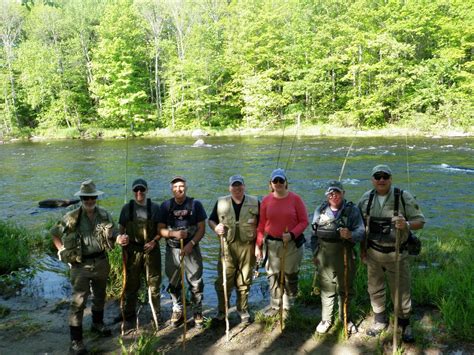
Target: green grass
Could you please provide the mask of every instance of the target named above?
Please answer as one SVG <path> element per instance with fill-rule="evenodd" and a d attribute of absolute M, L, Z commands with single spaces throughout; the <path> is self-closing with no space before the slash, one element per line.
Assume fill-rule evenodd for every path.
<path fill-rule="evenodd" d="M 9 273 L 31 265 L 34 260 L 30 257 L 39 251 L 43 251 L 48 242 L 45 237 L 36 234 L 16 225 L 6 222 L 0 220 L 0 275 L 7 274 Z"/>
<path fill-rule="evenodd" d="M 159 338 L 151 334 L 143 334 L 136 338 L 132 344 L 126 344 L 122 338 L 119 338 L 119 344 L 121 345 L 122 353 L 126 355 L 131 354 L 137 355 L 160 354 L 156 349 L 157 349 L 159 342 Z"/>
<path fill-rule="evenodd" d="M 412 265 L 412 289 L 414 301 L 418 304 L 434 305 L 441 311 L 442 320 L 450 335 L 458 339 L 474 341 L 474 320 L 472 316 L 474 312 L 474 264 L 472 260 L 472 251 L 474 247 L 474 230 L 468 226 L 464 231 L 452 232 L 440 231 L 429 238 L 423 239 L 423 249 L 421 254 Z"/>
<path fill-rule="evenodd" d="M 441 315 L 440 326 L 445 327 L 450 337 L 454 339 L 469 341 L 474 341 L 474 316 L 474 276 L 474 264 L 472 260 L 472 250 L 474 250 L 474 230 L 471 226 L 460 231 L 450 232 L 445 230 L 431 231 L 429 237 L 426 232 L 421 234 L 423 247 L 420 255 L 411 259 L 412 285 L 412 296 L 414 312 L 420 306 L 426 306 L 433 307 L 439 310 Z M 358 321 L 368 316 L 371 311 L 370 302 L 367 290 L 367 273 L 366 266 L 359 261 L 354 285 L 355 291 L 355 298 L 353 303 L 355 314 L 355 320 Z M 298 302 L 302 304 L 315 304 L 320 306 L 320 297 L 311 295 L 312 287 L 313 267 L 300 277 Z M 387 299 L 387 308 L 390 312 L 392 308 L 391 302 Z"/>

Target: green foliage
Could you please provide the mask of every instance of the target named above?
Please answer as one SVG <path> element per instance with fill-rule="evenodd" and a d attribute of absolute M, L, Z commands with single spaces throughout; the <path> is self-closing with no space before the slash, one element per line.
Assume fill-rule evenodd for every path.
<path fill-rule="evenodd" d="M 422 252 L 413 266 L 413 298 L 417 303 L 435 305 L 441 312 L 443 322 L 452 336 L 460 339 L 473 340 L 472 330 L 474 326 L 474 320 L 469 315 L 474 314 L 474 299 L 466 296 L 473 294 L 474 286 L 474 280 L 466 275 L 473 275 L 474 269 L 471 252 L 474 245 L 474 234 L 472 229 L 467 229 L 463 234 L 442 232 L 444 237 L 431 240 L 423 240 L 423 247 Z"/>
<path fill-rule="evenodd" d="M 6 274 L 24 267 L 29 266 L 32 261 L 30 257 L 32 253 L 44 247 L 46 243 L 45 239 L 40 236 L 34 234 L 21 227 L 2 221 L 0 221 L 0 274 Z"/>
<path fill-rule="evenodd" d="M 145 334 L 146 335 L 141 335 L 135 339 L 131 345 L 125 343 L 123 338 L 119 338 L 119 343 L 122 350 L 122 354 L 129 355 L 127 354 L 147 355 L 154 354 L 158 354 L 157 348 L 159 343 L 159 339 L 152 334 L 149 335 Z"/>
<path fill-rule="evenodd" d="M 110 298 L 114 298 L 119 299 L 121 295 L 123 283 L 123 270 L 122 251 L 120 247 L 116 247 L 107 255 L 109 256 L 110 270 L 108 281 L 107 293 Z"/>
<path fill-rule="evenodd" d="M 395 2 L 353 1 L 239 1 L 97 0 L 73 0 L 58 2 L 28 2 L 26 7 L 11 1 L 1 2 L 0 37 L 3 46 L 0 55 L 0 128 L 5 135 L 26 127 L 56 128 L 63 127 L 82 129 L 91 125 L 97 128 L 127 128 L 133 121 L 139 130 L 152 130 L 159 126 L 180 129 L 202 127 L 263 127 L 272 125 L 286 116 L 300 116 L 302 122 L 323 123 L 344 127 L 381 127 L 388 124 L 416 125 L 422 129 L 471 129 L 474 121 L 474 68 L 473 61 L 474 5 L 468 1 Z"/>

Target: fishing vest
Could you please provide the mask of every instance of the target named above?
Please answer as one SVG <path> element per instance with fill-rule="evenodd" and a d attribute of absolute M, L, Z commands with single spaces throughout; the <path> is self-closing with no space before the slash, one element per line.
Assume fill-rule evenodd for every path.
<path fill-rule="evenodd" d="M 235 212 L 233 207 L 231 195 L 227 196 L 218 199 L 217 207 L 217 211 L 219 222 L 224 224 L 226 228 L 226 238 L 229 243 L 233 242 L 236 238 L 236 235 L 243 242 L 254 242 L 256 238 L 256 233 L 258 209 L 258 200 L 256 197 L 246 194 L 240 211 L 239 220 L 236 220 Z"/>
<path fill-rule="evenodd" d="M 374 188 L 370 193 L 368 202 L 366 210 L 366 215 L 370 217 L 368 239 L 374 241 L 385 243 L 395 243 L 396 239 L 396 231 L 391 217 L 374 217 L 370 216 L 370 211 L 376 192 Z M 403 191 L 395 187 L 394 190 L 394 201 L 393 216 L 399 216 L 399 203 L 401 199 L 403 207 L 405 212 L 405 202 L 403 196 Z"/>
<path fill-rule="evenodd" d="M 197 223 L 193 215 L 194 203 L 194 198 L 186 197 L 184 204 L 179 205 L 175 202 L 174 198 L 168 200 L 169 206 L 167 218 L 167 223 L 168 229 L 173 230 L 187 230 L 189 236 L 183 241 L 184 245 L 185 245 L 191 241 L 197 231 Z M 168 246 L 175 248 L 180 248 L 180 241 L 175 238 L 167 238 L 166 241 Z"/>
<path fill-rule="evenodd" d="M 146 202 L 146 208 L 147 216 L 146 218 L 140 217 L 136 215 L 136 204 L 135 200 L 131 200 L 128 204 L 129 212 L 129 219 L 126 225 L 126 232 L 130 239 L 130 243 L 132 246 L 136 246 L 143 250 L 143 245 L 151 240 L 155 237 L 156 233 L 156 223 L 153 222 L 152 217 L 152 204 L 151 199 L 148 198 Z"/>
<path fill-rule="evenodd" d="M 114 247 L 109 240 L 109 233 L 113 225 L 112 219 L 105 209 L 98 206 L 96 208 L 97 218 L 99 223 L 97 223 L 92 234 L 84 235 L 77 230 L 83 212 L 81 207 L 77 208 L 66 215 L 63 231 L 62 242 L 65 250 L 61 253 L 61 260 L 67 263 L 78 263 L 82 262 L 83 258 L 88 256 L 110 250 Z"/>
<path fill-rule="evenodd" d="M 353 202 L 347 202 L 337 218 L 332 218 L 322 223 L 317 223 L 316 234 L 318 238 L 324 241 L 334 242 L 341 241 L 339 229 L 348 226 L 348 217 L 354 207 Z M 319 210 L 320 215 L 324 215 L 329 206 L 328 202 L 324 202 L 318 210 Z"/>

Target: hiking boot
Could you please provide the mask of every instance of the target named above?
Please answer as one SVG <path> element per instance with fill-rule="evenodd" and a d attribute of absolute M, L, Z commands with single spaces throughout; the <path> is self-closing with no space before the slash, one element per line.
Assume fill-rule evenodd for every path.
<path fill-rule="evenodd" d="M 388 323 L 374 322 L 372 325 L 366 332 L 367 335 L 373 337 L 377 336 L 388 327 Z"/>
<path fill-rule="evenodd" d="M 122 323 L 121 329 L 122 335 L 127 335 L 131 333 L 136 330 L 136 321 L 134 320 L 130 320 Z"/>
<path fill-rule="evenodd" d="M 324 334 L 328 332 L 332 325 L 332 322 L 329 320 L 322 320 L 318 325 L 316 329 L 316 332 L 320 334 Z"/>
<path fill-rule="evenodd" d="M 350 335 L 358 333 L 358 329 L 355 324 L 351 321 L 350 320 L 347 324 L 347 329 L 348 335 Z"/>
<path fill-rule="evenodd" d="M 177 327 L 181 325 L 184 321 L 184 318 L 183 313 L 180 309 L 179 311 L 173 311 L 170 322 L 172 327 L 176 328 Z"/>
<path fill-rule="evenodd" d="M 272 317 L 276 316 L 279 312 L 279 308 L 278 308 L 271 307 L 267 309 L 264 313 L 264 315 L 268 317 Z"/>
<path fill-rule="evenodd" d="M 91 332 L 99 336 L 104 337 L 108 337 L 112 335 L 112 334 L 111 330 L 106 327 L 104 323 L 92 323 L 91 328 Z"/>
<path fill-rule="evenodd" d="M 223 322 L 225 319 L 225 313 L 219 311 L 212 319 L 213 321 L 218 322 Z"/>
<path fill-rule="evenodd" d="M 408 326 L 403 327 L 402 332 L 402 341 L 406 343 L 414 343 L 415 341 L 411 325 L 406 325 Z"/>
<path fill-rule="evenodd" d="M 72 340 L 69 349 L 69 355 L 82 355 L 87 354 L 87 349 L 86 349 L 82 340 Z"/>
<path fill-rule="evenodd" d="M 241 311 L 243 312 L 239 312 L 240 317 L 241 321 L 241 324 L 246 325 L 250 324 L 251 322 L 250 315 L 248 311 Z"/>
<path fill-rule="evenodd" d="M 197 329 L 202 329 L 204 324 L 204 319 L 202 313 L 203 312 L 195 312 L 193 316 L 194 320 L 195 326 Z"/>

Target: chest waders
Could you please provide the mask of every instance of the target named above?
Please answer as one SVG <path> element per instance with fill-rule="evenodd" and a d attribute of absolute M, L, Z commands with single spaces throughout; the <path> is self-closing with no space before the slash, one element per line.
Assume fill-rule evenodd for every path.
<path fill-rule="evenodd" d="M 397 354 L 398 340 L 398 317 L 400 305 L 399 293 L 400 273 L 400 245 L 401 233 L 400 229 L 396 229 L 395 257 L 396 262 L 395 273 L 395 285 L 394 314 L 394 325 L 392 346 L 393 350 L 393 354 Z M 394 215 L 398 217 L 398 212 Z"/>
<path fill-rule="evenodd" d="M 280 317 L 280 331 L 283 332 L 284 327 L 283 306 L 283 297 L 285 289 L 285 261 L 287 249 L 288 242 L 287 241 L 283 241 L 283 249 L 280 266 L 280 307 L 279 311 Z M 285 228 L 285 233 L 288 233 L 288 227 Z"/>
<path fill-rule="evenodd" d="M 343 307 L 344 313 L 344 332 L 345 338 L 347 341 L 348 337 L 348 294 L 349 290 L 348 281 L 348 250 L 347 242 L 343 240 L 343 244 L 344 266 L 344 309 Z"/>
<path fill-rule="evenodd" d="M 394 302 L 394 321 L 392 345 L 392 353 L 396 355 L 398 344 L 398 316 L 400 305 L 399 293 L 400 283 L 400 252 L 404 246 L 401 246 L 401 233 L 400 229 L 394 227 L 395 231 L 395 245 L 394 249 L 395 255 L 395 287 L 393 304 Z M 370 211 L 373 200 L 375 196 L 375 190 L 372 190 L 369 196 L 366 212 L 367 224 L 366 226 L 367 234 L 366 240 L 371 237 L 371 228 L 374 224 L 371 224 Z M 405 210 L 405 202 L 403 198 L 403 191 L 398 188 L 394 188 L 394 210 L 393 214 L 395 218 L 399 216 L 399 202 L 402 201 L 403 209 Z M 378 233 L 388 234 L 384 227 L 381 231 L 377 229 Z M 371 247 L 377 250 L 379 249 L 369 242 L 368 247 Z"/>

